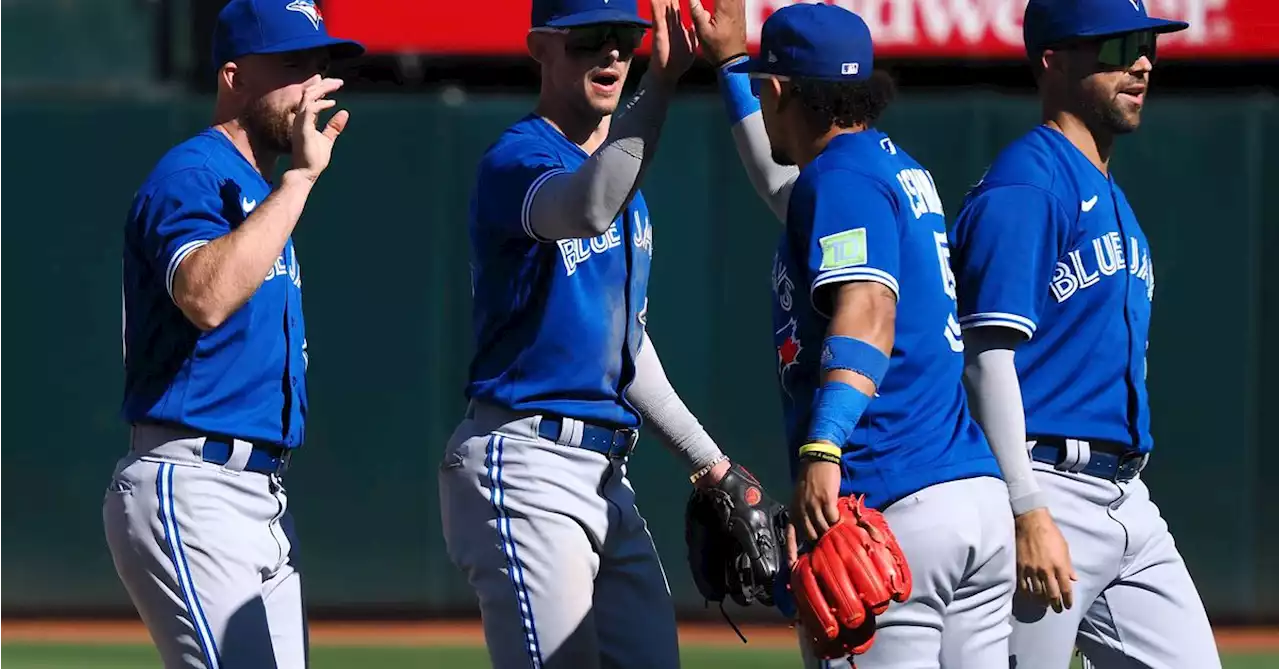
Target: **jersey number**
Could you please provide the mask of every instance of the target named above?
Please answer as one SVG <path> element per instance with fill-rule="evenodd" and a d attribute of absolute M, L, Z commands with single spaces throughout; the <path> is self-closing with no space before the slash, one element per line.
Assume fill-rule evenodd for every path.
<path fill-rule="evenodd" d="M 963 345 L 961 329 L 956 317 L 956 281 L 950 265 L 950 252 L 946 233 L 934 231 L 934 235 L 938 254 L 940 272 L 944 293 L 951 299 L 952 307 L 948 315 L 944 334 L 951 349 L 955 352 L 963 352 Z"/>

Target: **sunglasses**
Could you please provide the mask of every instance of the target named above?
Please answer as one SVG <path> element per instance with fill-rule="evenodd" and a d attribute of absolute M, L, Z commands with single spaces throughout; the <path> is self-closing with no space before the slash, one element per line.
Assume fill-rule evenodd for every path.
<path fill-rule="evenodd" d="M 1156 34 L 1151 30 L 1130 33 L 1105 40 L 1100 43 L 1098 59 L 1100 63 L 1112 67 L 1127 68 L 1145 56 L 1153 65 L 1156 61 Z"/>
<path fill-rule="evenodd" d="M 566 35 L 565 44 L 566 50 L 576 53 L 598 53 L 613 44 L 623 54 L 632 53 L 640 47 L 647 29 L 641 25 L 617 23 L 613 24 L 599 24 L 563 29 L 551 29 L 535 28 L 536 31 L 556 33 Z"/>
<path fill-rule="evenodd" d="M 791 81 L 789 77 L 782 75 L 774 75 L 756 72 L 751 72 L 748 76 L 750 91 L 754 97 L 759 98 L 761 92 L 762 82 L 771 79 L 775 79 L 781 82 Z"/>

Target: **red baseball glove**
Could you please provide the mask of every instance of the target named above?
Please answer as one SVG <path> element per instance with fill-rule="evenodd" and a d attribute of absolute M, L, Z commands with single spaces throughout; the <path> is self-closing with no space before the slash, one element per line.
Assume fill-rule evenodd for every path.
<path fill-rule="evenodd" d="M 791 582 L 799 619 L 811 640 L 815 654 L 822 659 L 834 659 L 866 652 L 874 642 L 875 616 L 885 612 L 891 601 L 903 602 L 908 598 L 911 588 L 911 576 L 905 557 L 881 513 L 864 506 L 862 497 L 849 496 L 838 501 L 841 517 L 816 543 L 812 551 L 800 556 L 792 571 Z"/>

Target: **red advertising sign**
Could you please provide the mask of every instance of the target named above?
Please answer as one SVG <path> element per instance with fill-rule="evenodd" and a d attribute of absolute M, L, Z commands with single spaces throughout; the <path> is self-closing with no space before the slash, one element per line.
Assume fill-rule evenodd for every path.
<path fill-rule="evenodd" d="M 324 0 L 323 9 L 330 33 L 362 41 L 372 52 L 453 55 L 524 55 L 531 0 Z M 833 0 L 837 4 L 857 12 L 870 26 L 879 56 L 921 58 L 1022 58 L 1021 20 L 1026 0 Z M 1276 0 L 1145 0 L 1150 15 L 1189 21 L 1190 29 L 1160 38 L 1161 55 L 1172 58 L 1276 58 L 1279 26 Z M 754 46 L 762 24 L 771 12 L 795 0 L 748 0 L 748 34 Z M 643 15 L 648 15 L 648 0 L 640 0 Z M 703 0 L 709 7 L 714 0 Z"/>

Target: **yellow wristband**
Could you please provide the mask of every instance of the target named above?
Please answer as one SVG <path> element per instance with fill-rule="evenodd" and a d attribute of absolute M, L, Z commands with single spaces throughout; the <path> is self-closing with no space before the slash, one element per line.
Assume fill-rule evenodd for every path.
<path fill-rule="evenodd" d="M 814 442 L 802 446 L 799 450 L 799 455 L 804 456 L 810 453 L 821 453 L 839 458 L 841 457 L 842 451 L 839 447 L 828 443 Z"/>

